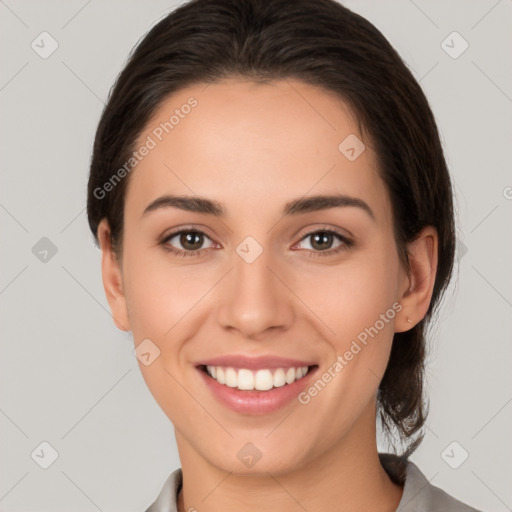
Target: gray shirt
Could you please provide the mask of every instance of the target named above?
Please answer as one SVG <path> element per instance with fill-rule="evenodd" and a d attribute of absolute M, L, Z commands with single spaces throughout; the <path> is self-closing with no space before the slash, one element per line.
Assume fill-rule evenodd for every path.
<path fill-rule="evenodd" d="M 427 479 L 415 464 L 391 454 L 379 454 L 381 462 L 391 479 L 396 483 L 404 486 L 403 494 L 396 512 L 482 512 L 459 501 L 441 489 L 429 483 Z M 157 498 L 145 512 L 177 512 L 177 498 L 182 482 L 182 472 L 180 468 L 170 474 Z"/>

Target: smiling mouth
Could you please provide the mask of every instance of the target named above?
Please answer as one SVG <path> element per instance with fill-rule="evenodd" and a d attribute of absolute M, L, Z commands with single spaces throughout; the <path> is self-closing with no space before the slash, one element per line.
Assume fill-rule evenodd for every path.
<path fill-rule="evenodd" d="M 229 387 L 247 391 L 268 391 L 277 388 L 289 385 L 303 378 L 312 371 L 318 367 L 318 365 L 295 367 L 271 368 L 264 368 L 256 370 L 252 370 L 244 368 L 235 368 L 231 367 L 199 365 L 198 368 L 218 383 Z"/>

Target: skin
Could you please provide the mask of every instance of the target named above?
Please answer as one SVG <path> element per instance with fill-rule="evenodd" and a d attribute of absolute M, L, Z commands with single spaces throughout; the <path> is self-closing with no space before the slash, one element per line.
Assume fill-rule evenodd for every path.
<path fill-rule="evenodd" d="M 130 176 L 125 200 L 123 254 L 119 261 L 110 246 L 108 221 L 102 220 L 98 232 L 102 253 L 102 276 L 105 290 L 116 326 L 133 334 L 135 346 L 148 337 L 161 352 L 149 366 L 138 364 L 151 393 L 174 425 L 184 480 L 178 510 L 225 511 L 396 510 L 404 489 L 392 483 L 379 462 L 376 441 L 376 393 L 388 361 L 394 332 L 409 330 L 425 316 L 431 298 L 437 263 L 437 233 L 427 226 L 408 247 L 411 271 L 408 275 L 400 261 L 393 234 L 392 210 L 387 191 L 377 171 L 377 157 L 347 105 L 331 92 L 291 79 L 264 85 L 232 77 L 207 86 L 198 83 L 168 97 L 139 138 L 141 142 L 192 95 L 199 103 L 136 167 Z M 273 355 L 317 361 L 320 377 L 350 346 L 359 333 L 376 322 L 396 302 L 403 307 L 321 392 L 305 406 L 295 401 L 275 412 L 259 416 L 236 413 L 217 401 L 203 382 L 194 365 L 200 360 L 224 354 Z M 283 204 L 307 195 L 342 193 L 365 201 L 374 213 L 374 219 L 359 207 L 340 207 L 282 217 Z M 142 215 L 148 204 L 165 193 L 202 196 L 220 202 L 226 210 L 226 218 L 167 207 Z M 200 256 L 180 257 L 166 251 L 158 242 L 177 228 L 198 229 L 205 233 Z M 353 246 L 332 254 L 342 242 L 335 236 L 319 249 L 309 231 L 331 229 L 354 240 Z M 351 133 L 365 142 L 366 150 L 354 161 L 349 161 L 337 147 Z M 264 251 L 253 263 L 247 263 L 235 250 L 247 236 L 252 236 Z M 263 454 L 252 468 L 245 467 L 236 454 L 249 441 Z M 166 243 L 178 250 L 186 250 L 178 235 Z"/>

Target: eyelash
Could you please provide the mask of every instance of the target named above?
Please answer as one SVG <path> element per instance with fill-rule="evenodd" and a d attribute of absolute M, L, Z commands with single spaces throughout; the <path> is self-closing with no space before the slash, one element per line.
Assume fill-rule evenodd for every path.
<path fill-rule="evenodd" d="M 337 232 L 329 229 L 316 229 L 305 234 L 300 241 L 302 241 L 315 234 L 321 233 L 326 234 L 333 235 L 339 239 L 342 243 L 337 248 L 323 251 L 315 251 L 307 250 L 310 257 L 323 257 L 332 256 L 341 252 L 349 250 L 354 244 L 351 240 Z M 210 239 L 203 231 L 196 229 L 183 229 L 174 232 L 164 237 L 159 243 L 165 251 L 172 253 L 177 256 L 182 257 L 200 257 L 207 249 L 202 249 L 195 251 L 185 251 L 176 249 L 169 246 L 168 242 L 177 235 L 185 233 L 192 233 L 201 234 Z"/>

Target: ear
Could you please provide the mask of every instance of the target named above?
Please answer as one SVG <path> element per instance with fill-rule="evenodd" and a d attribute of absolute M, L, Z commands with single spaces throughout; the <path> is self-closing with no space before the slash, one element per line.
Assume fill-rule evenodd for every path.
<path fill-rule="evenodd" d="M 127 331 L 131 330 L 127 312 L 126 301 L 124 294 L 123 287 L 122 270 L 118 259 L 112 248 L 110 228 L 107 219 L 103 218 L 99 224 L 97 233 L 100 246 L 102 253 L 102 277 L 105 293 L 110 306 L 114 323 L 120 330 Z"/>
<path fill-rule="evenodd" d="M 436 276 L 438 257 L 438 239 L 437 230 L 432 226 L 424 227 L 415 239 L 407 244 L 407 249 L 410 272 L 404 276 L 401 288 L 401 293 L 399 301 L 403 307 L 395 321 L 395 332 L 401 332 L 409 330 L 422 320 L 429 308 Z"/>

